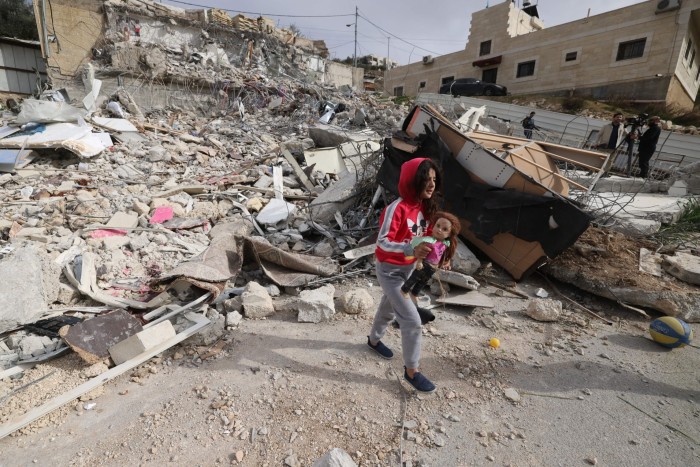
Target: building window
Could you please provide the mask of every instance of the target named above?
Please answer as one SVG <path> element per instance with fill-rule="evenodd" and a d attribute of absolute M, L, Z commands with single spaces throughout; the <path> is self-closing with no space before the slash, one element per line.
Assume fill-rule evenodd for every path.
<path fill-rule="evenodd" d="M 573 51 L 575 52 L 570 52 L 566 53 L 565 58 L 565 62 L 574 61 L 577 59 L 577 51 Z"/>
<path fill-rule="evenodd" d="M 688 63 L 688 68 L 690 71 L 693 67 L 694 61 L 696 54 L 695 50 L 694 49 L 691 53 L 689 62 Z"/>
<path fill-rule="evenodd" d="M 642 38 L 644 39 L 639 39 L 620 43 L 618 47 L 617 57 L 616 60 L 619 61 L 637 58 L 642 57 L 644 52 L 646 42 L 647 38 Z"/>
<path fill-rule="evenodd" d="M 481 56 L 486 55 L 491 53 L 491 39 L 487 41 L 481 42 L 479 55 Z"/>
<path fill-rule="evenodd" d="M 421 81 L 419 84 L 419 89 L 424 89 L 426 86 L 426 81 Z"/>
<path fill-rule="evenodd" d="M 397 86 L 399 87 L 394 87 L 394 96 L 399 97 L 403 96 L 404 90 L 403 86 Z"/>
<path fill-rule="evenodd" d="M 516 78 L 526 77 L 534 75 L 536 61 L 532 60 L 533 61 L 524 62 L 517 64 L 517 71 Z"/>
<path fill-rule="evenodd" d="M 684 58 L 687 60 L 689 56 L 691 50 L 693 50 L 693 43 L 691 38 L 688 38 L 688 40 Z"/>
<path fill-rule="evenodd" d="M 442 78 L 441 83 L 441 85 L 447 84 L 453 81 L 454 81 L 454 76 L 450 76 L 448 77 Z"/>

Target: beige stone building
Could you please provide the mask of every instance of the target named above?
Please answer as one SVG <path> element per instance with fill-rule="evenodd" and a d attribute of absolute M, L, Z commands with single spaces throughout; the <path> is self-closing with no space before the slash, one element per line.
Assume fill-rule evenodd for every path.
<path fill-rule="evenodd" d="M 665 103 L 687 110 L 693 107 L 700 83 L 700 0 L 647 0 L 634 5 L 545 29 L 536 6 L 527 4 L 521 9 L 509 0 L 474 13 L 467 44 L 464 50 L 438 57 L 425 56 L 422 61 L 393 69 L 386 72 L 385 89 L 395 95 L 416 95 L 422 92 L 437 92 L 442 84 L 457 78 L 471 77 L 504 85 L 511 94 L 537 94 L 590 96 L 603 100 L 612 98 Z"/>

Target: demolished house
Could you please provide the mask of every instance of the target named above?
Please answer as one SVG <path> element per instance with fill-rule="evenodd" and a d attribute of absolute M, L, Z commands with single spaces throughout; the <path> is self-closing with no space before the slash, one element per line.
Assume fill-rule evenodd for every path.
<path fill-rule="evenodd" d="M 455 295 L 441 297 L 444 303 L 484 307 L 489 297 L 457 291 L 476 292 L 480 258 L 493 261 L 519 282 L 544 266 L 551 276 L 610 299 L 697 321 L 700 292 L 670 251 L 663 257 L 674 277 L 660 273 L 656 282 L 601 284 L 573 266 L 579 253 L 588 268 L 607 259 L 596 238 L 593 189 L 608 161 L 604 154 L 480 131 L 465 131 L 431 106 L 404 107 L 374 94 L 358 93 L 357 71 L 328 62 L 324 44 L 299 38 L 262 18 L 231 17 L 221 10 L 182 10 L 147 1 L 52 2 L 53 22 L 41 1 L 34 2 L 52 87 L 22 102 L 20 112 L 4 111 L 0 147 L 8 160 L 0 184 L 6 200 L 1 215 L 0 294 L 11 299 L 0 315 L 0 332 L 7 334 L 0 358 L 3 379 L 72 350 L 89 365 L 111 360 L 112 367 L 26 413 L 2 413 L 2 438 L 211 326 L 234 328 L 241 319 L 259 319 L 287 309 L 298 313 L 298 322 L 323 323 L 335 314 L 333 281 L 370 273 L 379 212 L 396 194 L 399 166 L 413 157 L 431 157 L 444 171 L 444 205 L 461 219 L 463 240 L 452 271 L 440 271 L 440 281 L 457 286 Z M 593 173 L 587 186 L 569 175 L 578 170 Z M 86 32 L 70 33 L 88 23 L 96 25 Z"/>

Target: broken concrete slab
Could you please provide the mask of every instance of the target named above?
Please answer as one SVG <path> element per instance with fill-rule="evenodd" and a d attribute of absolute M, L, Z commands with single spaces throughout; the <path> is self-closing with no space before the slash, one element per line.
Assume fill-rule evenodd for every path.
<path fill-rule="evenodd" d="M 323 224 L 328 222 L 333 219 L 336 211 L 343 211 L 351 206 L 356 201 L 352 196 L 356 188 L 357 182 L 357 176 L 353 173 L 347 173 L 336 182 L 328 187 L 316 198 L 308 205 L 311 212 L 311 218 L 315 221 Z"/>
<path fill-rule="evenodd" d="M 663 276 L 662 275 L 662 269 L 661 264 L 663 261 L 662 255 L 653 252 L 645 248 L 641 248 L 639 254 L 639 270 L 643 272 L 659 277 Z"/>
<path fill-rule="evenodd" d="M 635 236 L 647 236 L 652 235 L 658 232 L 663 224 L 660 221 L 652 219 L 644 219 L 628 217 L 616 217 L 615 220 L 609 228 L 615 231 L 620 232 L 626 235 Z"/>
<path fill-rule="evenodd" d="M 463 274 L 470 275 L 475 273 L 481 265 L 479 260 L 464 242 L 458 239 L 457 246 L 454 257 L 450 261 L 452 270 Z"/>
<path fill-rule="evenodd" d="M 479 287 L 479 283 L 470 276 L 462 273 L 450 270 L 438 269 L 433 278 L 439 281 L 467 289 L 472 290 L 477 290 Z"/>
<path fill-rule="evenodd" d="M 117 229 L 132 229 L 139 225 L 139 216 L 134 213 L 118 212 L 112 216 L 106 226 L 110 228 Z"/>
<path fill-rule="evenodd" d="M 658 221 L 664 224 L 671 224 L 676 222 L 680 217 L 685 205 L 689 200 L 689 198 L 675 197 L 659 194 L 638 193 L 634 194 L 624 194 L 617 196 L 615 205 L 624 207 L 620 212 L 614 213 L 614 218 L 633 219 L 645 219 Z M 604 206 L 608 201 L 602 197 L 593 197 L 589 207 L 591 211 L 609 209 L 611 206 Z"/>
<path fill-rule="evenodd" d="M 48 255 L 32 245 L 25 245 L 18 248 L 0 260 L 0 295 L 2 302 L 0 309 L 0 333 L 14 329 L 21 325 L 34 322 L 44 317 L 49 304 L 54 302 L 58 298 L 60 270 L 58 266 Z"/>
<path fill-rule="evenodd" d="M 687 252 L 679 251 L 673 256 L 663 255 L 663 261 L 661 265 L 666 272 L 683 281 L 691 284 L 700 285 L 700 257 L 699 257 Z"/>
<path fill-rule="evenodd" d="M 435 302 L 440 303 L 454 305 L 472 307 L 478 307 L 493 308 L 495 303 L 486 295 L 476 291 L 470 291 L 470 292 L 438 298 Z"/>
<path fill-rule="evenodd" d="M 360 142 L 370 140 L 379 140 L 380 138 L 376 132 L 368 130 L 357 132 L 349 133 L 346 129 L 324 124 L 319 123 L 308 129 L 309 136 L 318 148 L 324 148 L 335 147 L 345 142 L 351 141 Z"/>
<path fill-rule="evenodd" d="M 126 311 L 118 310 L 113 312 L 98 316 L 75 325 L 63 328 L 58 332 L 64 340 L 82 359 L 91 364 L 96 363 L 110 356 L 109 351 L 110 347 L 143 330 L 142 326 L 139 320 Z"/>
<path fill-rule="evenodd" d="M 625 177 L 613 175 L 607 177 L 603 177 L 598 179 L 593 190 L 594 192 L 611 193 L 665 193 L 668 189 L 668 182 L 646 179 Z M 583 177 L 584 182 L 585 184 L 585 177 Z"/>
<path fill-rule="evenodd" d="M 574 285 L 580 289 L 602 297 L 636 306 L 654 309 L 664 314 L 682 319 L 688 322 L 700 322 L 700 291 L 682 290 L 674 290 L 660 285 L 659 289 L 654 290 L 638 287 L 619 285 L 603 281 L 596 277 L 583 276 L 579 271 L 569 266 L 555 263 L 546 267 L 547 274 L 560 281 Z"/>
<path fill-rule="evenodd" d="M 251 319 L 260 319 L 272 315 L 275 311 L 272 300 L 267 290 L 262 286 L 256 282 L 248 282 L 241 297 L 242 304 L 245 317 Z"/>
<path fill-rule="evenodd" d="M 116 365 L 119 365 L 143 353 L 172 338 L 176 335 L 175 329 L 170 321 L 164 320 L 137 333 L 108 348 L 109 354 Z"/>
<path fill-rule="evenodd" d="M 334 297 L 335 289 L 332 285 L 326 285 L 314 290 L 303 290 L 300 294 L 297 300 L 298 318 L 298 322 L 318 323 L 324 321 L 328 321 L 335 313 Z"/>
<path fill-rule="evenodd" d="M 268 225 L 273 225 L 285 221 L 296 212 L 297 208 L 296 205 L 287 202 L 281 199 L 273 198 L 268 203 L 256 216 L 256 221 L 261 224 Z"/>
<path fill-rule="evenodd" d="M 562 304 L 559 300 L 538 298 L 530 301 L 527 308 L 526 314 L 530 317 L 538 321 L 549 322 L 556 321 L 560 318 L 562 311 Z"/>

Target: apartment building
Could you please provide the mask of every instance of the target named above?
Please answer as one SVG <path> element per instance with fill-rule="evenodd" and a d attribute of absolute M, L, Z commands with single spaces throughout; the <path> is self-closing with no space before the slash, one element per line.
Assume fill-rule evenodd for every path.
<path fill-rule="evenodd" d="M 602 100 L 617 99 L 665 103 L 684 110 L 692 109 L 700 86 L 700 58 L 697 53 L 700 42 L 700 0 L 652 0 L 548 28 L 540 18 L 538 6 L 525 2 L 522 8 L 508 0 L 476 12 L 472 16 L 468 41 L 464 50 L 437 57 L 425 56 L 421 61 L 389 70 L 385 75 L 385 89 L 395 95 L 416 95 L 422 92 L 437 92 L 441 85 L 457 78 L 471 77 L 504 85 L 512 94 L 533 94 L 587 96 Z"/>

